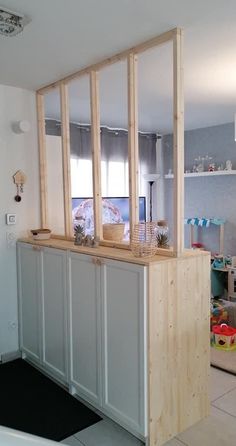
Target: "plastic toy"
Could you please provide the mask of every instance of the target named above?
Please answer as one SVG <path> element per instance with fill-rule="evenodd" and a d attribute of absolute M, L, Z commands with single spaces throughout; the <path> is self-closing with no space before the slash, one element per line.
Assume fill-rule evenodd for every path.
<path fill-rule="evenodd" d="M 214 337 L 213 342 L 213 346 L 218 349 L 229 351 L 234 350 L 236 349 L 236 329 L 227 325 L 228 324 L 222 324 L 220 325 L 214 325 L 212 329 Z"/>

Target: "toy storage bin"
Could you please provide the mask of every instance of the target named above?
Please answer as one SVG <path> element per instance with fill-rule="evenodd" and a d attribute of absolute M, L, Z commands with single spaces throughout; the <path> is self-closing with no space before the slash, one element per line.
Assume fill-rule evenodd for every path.
<path fill-rule="evenodd" d="M 232 350 L 236 349 L 236 329 L 227 325 L 227 324 L 222 323 L 224 324 L 218 325 L 216 325 L 212 327 L 213 333 L 214 335 L 213 344 L 217 349 L 228 350 Z"/>

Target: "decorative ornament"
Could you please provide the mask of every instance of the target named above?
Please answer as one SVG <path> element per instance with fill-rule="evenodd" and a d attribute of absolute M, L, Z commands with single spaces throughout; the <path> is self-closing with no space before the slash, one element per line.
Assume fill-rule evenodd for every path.
<path fill-rule="evenodd" d="M 26 182 L 27 178 L 23 171 L 19 170 L 13 175 L 13 180 L 16 185 L 17 191 L 17 193 L 14 198 L 16 202 L 20 202 L 22 198 L 21 195 L 23 192 L 23 187 Z"/>
<path fill-rule="evenodd" d="M 208 167 L 208 171 L 211 172 L 215 171 L 216 169 L 215 163 L 210 163 Z"/>
<path fill-rule="evenodd" d="M 227 160 L 226 163 L 226 165 L 225 170 L 229 170 L 227 171 L 232 170 L 232 164 L 231 160 Z"/>

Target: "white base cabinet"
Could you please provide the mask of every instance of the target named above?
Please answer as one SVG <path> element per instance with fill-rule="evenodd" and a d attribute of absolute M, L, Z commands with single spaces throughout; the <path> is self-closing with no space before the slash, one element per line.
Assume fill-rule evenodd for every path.
<path fill-rule="evenodd" d="M 35 251 L 32 245 L 26 244 L 18 243 L 18 285 L 19 307 L 19 320 L 20 346 L 21 350 L 33 361 L 40 362 L 41 358 L 41 338 L 42 334 L 40 301 L 41 289 L 40 260 L 40 256 L 39 251 Z"/>
<path fill-rule="evenodd" d="M 49 373 L 64 382 L 68 382 L 68 362 L 67 309 L 66 291 L 67 287 L 67 274 L 66 263 L 67 257 L 66 252 L 61 250 L 29 245 L 31 244 L 18 243 L 18 282 L 19 304 L 20 326 L 20 346 L 23 354 L 43 368 Z"/>
<path fill-rule="evenodd" d="M 69 281 L 70 285 L 69 310 L 70 340 L 70 382 L 81 396 L 91 403 L 101 407 L 101 331 L 100 308 L 100 271 L 96 265 L 91 261 L 91 256 L 69 253 Z"/>
<path fill-rule="evenodd" d="M 75 253 L 69 253 L 70 311 L 70 378 L 74 391 L 112 418 L 134 433 L 144 437 L 146 433 L 146 359 L 145 355 L 146 347 L 146 292 L 145 267 L 122 262 L 98 258 Z"/>
<path fill-rule="evenodd" d="M 125 262 L 105 259 L 83 254 L 32 245 L 25 243 L 18 243 L 18 254 L 19 296 L 21 351 L 44 370 L 62 381 L 67 382 L 72 393 L 75 393 L 131 432 L 141 438 L 145 438 L 147 434 L 147 415 L 146 402 L 147 382 L 146 371 L 147 367 L 146 322 L 146 267 Z"/>
<path fill-rule="evenodd" d="M 106 261 L 101 268 L 102 280 L 102 363 L 103 391 L 102 404 L 104 409 L 116 420 L 120 421 L 125 427 L 132 428 L 132 431 L 145 436 L 146 430 L 145 422 L 146 418 L 145 393 L 146 385 L 146 295 L 145 291 L 146 283 L 145 277 L 146 271 L 144 267 L 116 261 Z"/>

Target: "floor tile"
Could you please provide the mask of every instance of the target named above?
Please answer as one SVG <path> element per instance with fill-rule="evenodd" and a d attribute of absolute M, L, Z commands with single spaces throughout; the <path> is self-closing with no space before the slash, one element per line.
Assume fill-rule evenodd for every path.
<path fill-rule="evenodd" d="M 85 446 L 140 446 L 144 444 L 125 430 L 111 421 L 103 420 L 86 429 L 75 434 L 76 438 L 80 440 Z"/>
<path fill-rule="evenodd" d="M 71 436 L 67 438 L 60 443 L 70 446 L 84 446 L 76 437 L 72 436 Z"/>
<path fill-rule="evenodd" d="M 184 446 L 184 443 L 175 438 L 171 440 L 164 444 L 163 446 Z"/>
<path fill-rule="evenodd" d="M 212 406 L 211 414 L 209 417 L 198 423 L 184 432 L 178 436 L 178 440 L 179 439 L 189 446 L 236 446 L 236 422 L 235 418 Z"/>
<path fill-rule="evenodd" d="M 234 389 L 223 396 L 214 401 L 213 405 L 218 408 L 225 411 L 226 412 L 235 417 L 236 417 L 236 389 Z M 235 419 L 235 423 L 236 425 L 236 421 Z M 235 443 L 236 445 L 236 440 Z"/>
<path fill-rule="evenodd" d="M 226 372 L 219 370 L 215 368 L 211 367 L 211 382 L 210 380 L 211 388 L 211 396 L 210 394 L 211 401 L 213 401 L 233 389 L 236 388 L 236 376 L 230 374 Z"/>

